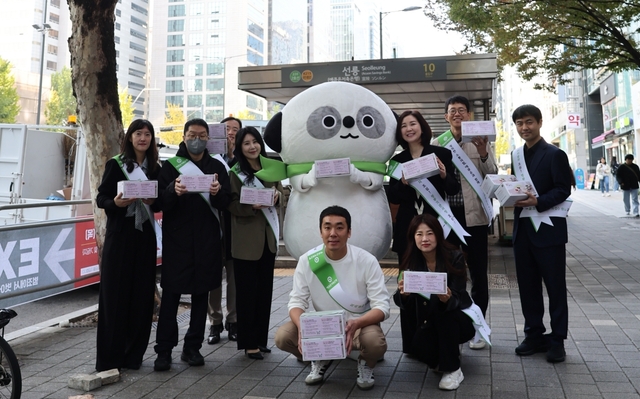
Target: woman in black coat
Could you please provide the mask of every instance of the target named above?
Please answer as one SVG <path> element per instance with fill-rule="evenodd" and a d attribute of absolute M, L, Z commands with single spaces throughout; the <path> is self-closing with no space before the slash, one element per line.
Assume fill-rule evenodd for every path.
<path fill-rule="evenodd" d="M 107 225 L 100 267 L 100 285 L 98 317 L 96 370 L 101 371 L 117 368 L 139 369 L 149 341 L 153 314 L 157 249 L 153 212 L 157 211 L 154 199 L 122 199 L 122 193 L 117 193 L 117 182 L 130 179 L 137 180 L 134 176 L 145 176 L 150 180 L 155 180 L 160 169 L 153 125 L 148 120 L 137 119 L 131 123 L 122 142 L 121 153 L 107 162 L 96 200 L 98 207 L 105 210 L 107 217 Z"/>
<path fill-rule="evenodd" d="M 439 385 L 442 390 L 456 390 L 464 378 L 460 368 L 460 357 L 459 344 L 469 341 L 476 334 L 472 319 L 461 310 L 470 307 L 473 303 L 466 289 L 467 272 L 463 254 L 445 239 L 441 225 L 433 215 L 424 214 L 415 217 L 411 222 L 407 234 L 408 246 L 402 265 L 403 270 L 447 273 L 447 293 L 440 295 L 432 294 L 428 297 L 415 293 L 404 293 L 404 279 L 402 274 L 398 282 L 398 289 L 394 295 L 394 302 L 407 314 L 412 314 L 415 324 L 402 332 L 403 347 L 407 346 L 410 354 L 427 363 L 430 368 L 444 373 Z"/>

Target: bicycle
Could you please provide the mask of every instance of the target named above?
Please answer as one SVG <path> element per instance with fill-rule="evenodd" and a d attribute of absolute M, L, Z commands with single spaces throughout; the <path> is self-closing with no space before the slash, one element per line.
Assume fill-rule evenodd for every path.
<path fill-rule="evenodd" d="M 20 399 L 22 387 L 22 382 L 20 369 L 16 355 L 8 343 L 4 338 L 4 327 L 9 323 L 11 319 L 18 315 L 13 309 L 0 309 L 0 328 L 2 328 L 2 332 L 0 336 L 0 399 Z"/>

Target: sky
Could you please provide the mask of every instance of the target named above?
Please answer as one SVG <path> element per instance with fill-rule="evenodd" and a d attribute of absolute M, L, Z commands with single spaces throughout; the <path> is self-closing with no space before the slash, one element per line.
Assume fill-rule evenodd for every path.
<path fill-rule="evenodd" d="M 394 12 L 383 17 L 383 30 L 389 35 L 391 41 L 399 43 L 403 52 L 401 56 L 405 58 L 415 57 L 451 55 L 463 48 L 465 43 L 460 35 L 440 31 L 432 26 L 431 20 L 424 15 L 422 9 L 408 12 Z M 425 0 L 394 0 L 393 2 L 385 1 L 381 2 L 381 12 L 401 10 L 408 7 L 415 6 L 425 7 Z M 385 58 L 393 56 L 385 54 Z"/>

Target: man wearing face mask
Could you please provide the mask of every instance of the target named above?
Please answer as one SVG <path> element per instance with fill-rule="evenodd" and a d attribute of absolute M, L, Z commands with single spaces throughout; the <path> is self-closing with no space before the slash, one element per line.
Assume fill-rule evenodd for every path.
<path fill-rule="evenodd" d="M 208 138 L 208 124 L 203 119 L 192 119 L 185 124 L 183 140 L 175 157 L 165 162 L 158 177 L 159 205 L 163 213 L 163 249 L 161 286 L 163 290 L 156 339 L 155 351 L 158 355 L 153 367 L 157 371 L 169 370 L 171 366 L 171 351 L 178 343 L 177 309 L 182 294 L 191 294 L 191 314 L 189 327 L 185 336 L 181 359 L 191 366 L 204 366 L 204 359 L 199 351 L 204 339 L 208 298 L 208 292 L 221 285 L 222 245 L 220 215 L 227 207 L 230 201 L 230 185 L 228 175 L 223 164 L 209 155 L 206 146 Z M 190 193 L 181 181 L 181 176 L 211 174 L 215 176 L 208 192 Z"/>

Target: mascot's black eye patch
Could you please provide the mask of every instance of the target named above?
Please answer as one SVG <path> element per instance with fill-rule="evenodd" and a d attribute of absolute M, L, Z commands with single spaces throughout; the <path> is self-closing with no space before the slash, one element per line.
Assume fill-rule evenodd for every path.
<path fill-rule="evenodd" d="M 324 140 L 332 138 L 340 131 L 342 123 L 340 114 L 334 107 L 324 106 L 318 108 L 310 114 L 307 120 L 307 130 L 311 136 L 317 139 Z"/>
<path fill-rule="evenodd" d="M 386 128 L 386 123 L 381 113 L 373 107 L 366 106 L 359 109 L 356 119 L 357 127 L 364 136 L 371 139 L 376 139 L 381 137 L 384 135 Z"/>

